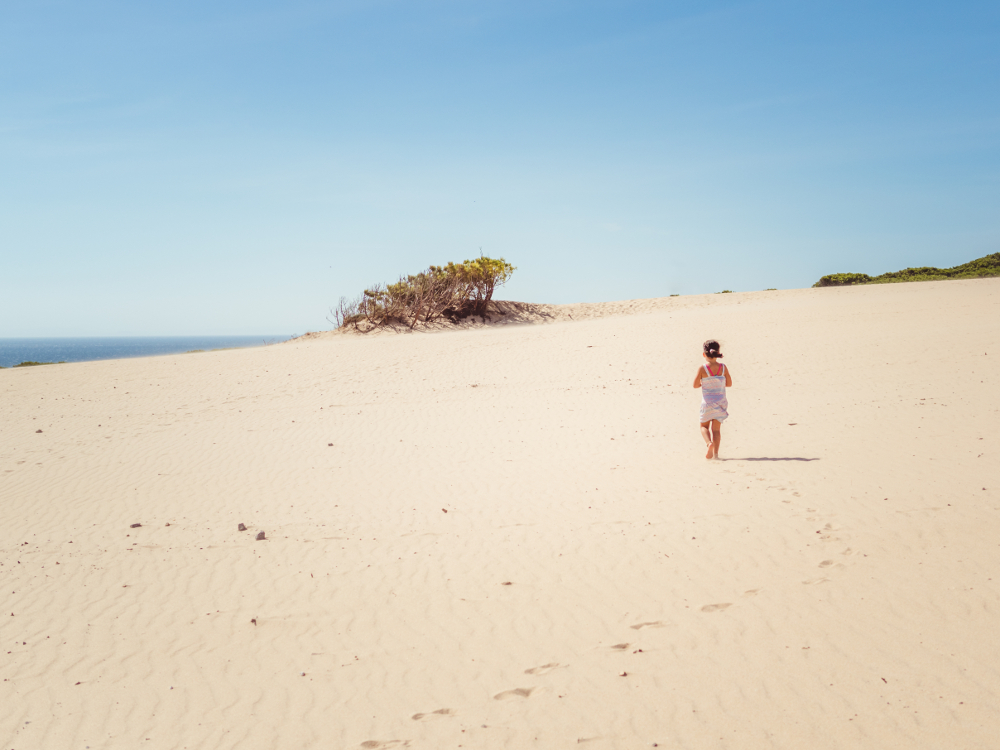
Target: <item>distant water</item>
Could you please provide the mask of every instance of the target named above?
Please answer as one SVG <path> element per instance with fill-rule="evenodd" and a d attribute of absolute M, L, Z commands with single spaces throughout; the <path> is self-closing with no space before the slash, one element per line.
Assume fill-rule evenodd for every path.
<path fill-rule="evenodd" d="M 196 350 L 253 347 L 287 340 L 290 336 L 243 336 L 138 337 L 90 338 L 0 338 L 0 367 L 10 367 L 25 361 L 52 362 L 75 362 L 140 357 L 181 353 Z"/>

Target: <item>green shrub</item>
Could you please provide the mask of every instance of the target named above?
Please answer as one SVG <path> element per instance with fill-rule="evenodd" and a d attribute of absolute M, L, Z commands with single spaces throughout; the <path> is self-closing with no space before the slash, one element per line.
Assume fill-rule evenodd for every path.
<path fill-rule="evenodd" d="M 822 277 L 813 287 L 841 286 L 857 284 L 873 284 L 970 278 L 979 278 L 1000 276 L 1000 253 L 994 253 L 955 267 L 943 269 L 932 267 L 909 268 L 899 271 L 886 273 L 873 277 L 863 274 L 854 274 L 850 273 L 834 274 Z"/>
<path fill-rule="evenodd" d="M 852 273 L 840 273 L 823 276 L 813 287 L 843 286 L 867 283 L 872 279 L 866 274 Z"/>
<path fill-rule="evenodd" d="M 419 323 L 432 323 L 443 318 L 455 323 L 474 314 L 485 318 L 496 288 L 505 284 L 516 268 L 504 260 L 482 256 L 459 264 L 449 262 L 446 266 L 432 266 L 418 274 L 401 277 L 396 283 L 387 285 L 379 284 L 363 291 L 362 295 L 352 301 L 342 297 L 328 319 L 339 328 L 351 325 L 357 330 L 369 330 L 385 326 L 404 325 L 412 329 Z"/>
<path fill-rule="evenodd" d="M 64 361 L 56 362 L 47 362 L 29 361 L 25 361 L 20 363 L 12 366 L 15 368 L 22 367 L 40 366 L 43 365 L 58 364 L 65 363 Z"/>
<path fill-rule="evenodd" d="M 717 294 L 722 294 L 733 293 L 732 290 L 723 290 L 721 291 L 715 293 Z"/>

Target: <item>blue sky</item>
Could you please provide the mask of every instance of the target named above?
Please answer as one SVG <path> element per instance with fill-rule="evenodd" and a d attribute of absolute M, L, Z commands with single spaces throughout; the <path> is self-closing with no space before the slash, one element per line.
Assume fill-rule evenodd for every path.
<path fill-rule="evenodd" d="M 822 274 L 843 271 L 876 273 L 916 265 L 951 266 L 1000 249 L 1000 5 L 995 2 L 544 2 L 299 1 L 158 2 L 6 0 L 0 24 L 0 336 L 273 334 L 322 329 L 328 307 L 372 283 L 482 253 L 505 257 L 519 268 L 501 297 L 555 303 L 809 286 Z"/>

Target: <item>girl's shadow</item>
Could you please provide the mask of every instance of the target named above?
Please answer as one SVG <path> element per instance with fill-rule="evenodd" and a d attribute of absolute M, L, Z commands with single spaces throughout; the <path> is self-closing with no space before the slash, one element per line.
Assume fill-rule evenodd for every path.
<path fill-rule="evenodd" d="M 791 457 L 745 457 L 743 458 L 723 458 L 717 459 L 723 461 L 796 461 L 807 462 L 821 460 L 818 458 Z"/>

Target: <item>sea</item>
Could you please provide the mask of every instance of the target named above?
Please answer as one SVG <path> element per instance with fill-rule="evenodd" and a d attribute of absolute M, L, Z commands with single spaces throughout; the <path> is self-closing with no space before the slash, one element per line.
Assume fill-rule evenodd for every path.
<path fill-rule="evenodd" d="M 123 337 L 35 338 L 0 338 L 0 367 L 10 367 L 25 362 L 77 362 L 152 356 L 218 349 L 256 347 L 288 340 L 292 336 L 284 335 L 243 335 L 239 336 Z"/>

